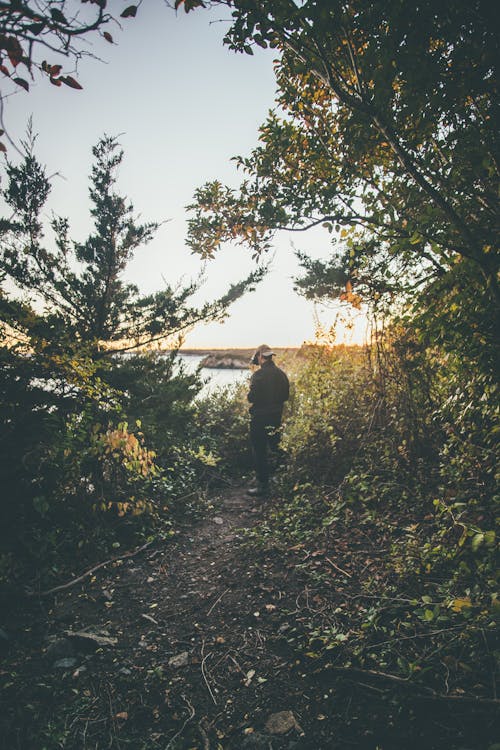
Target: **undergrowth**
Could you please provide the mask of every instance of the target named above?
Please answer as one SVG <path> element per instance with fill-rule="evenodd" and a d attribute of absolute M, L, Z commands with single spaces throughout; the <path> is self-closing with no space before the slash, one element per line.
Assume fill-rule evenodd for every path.
<path fill-rule="evenodd" d="M 484 378 L 447 362 L 447 373 L 436 367 L 435 354 L 418 354 L 423 378 L 409 380 L 405 375 L 408 367 L 397 341 L 384 341 L 375 366 L 361 351 L 313 349 L 294 374 L 293 395 L 283 433 L 283 446 L 287 453 L 287 468 L 275 479 L 270 506 L 263 522 L 249 533 L 249 544 L 277 550 L 286 560 L 290 555 L 320 606 L 314 606 L 289 637 L 312 661 L 319 660 L 326 665 L 375 671 L 412 682 L 440 696 L 496 698 L 496 663 L 499 655 L 496 637 L 499 616 L 495 481 L 493 463 L 492 387 L 463 411 L 464 398 L 484 385 Z M 422 399 L 423 384 L 432 390 L 432 398 Z"/>

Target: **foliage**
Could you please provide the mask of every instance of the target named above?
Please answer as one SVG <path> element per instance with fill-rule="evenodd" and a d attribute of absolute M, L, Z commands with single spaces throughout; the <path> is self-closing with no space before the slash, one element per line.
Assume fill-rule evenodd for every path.
<path fill-rule="evenodd" d="M 22 0 L 15 2 L 3 2 L 0 8 L 0 71 L 3 77 L 3 101 L 6 97 L 5 90 L 12 81 L 12 91 L 19 87 L 29 92 L 30 83 L 24 76 L 35 79 L 35 72 L 47 77 L 56 88 L 64 85 L 77 90 L 82 89 L 81 85 L 73 76 L 62 70 L 64 66 L 60 63 L 61 57 L 71 60 L 75 66 L 82 57 L 92 55 L 86 47 L 90 39 L 101 36 L 109 43 L 114 44 L 113 36 L 107 29 L 112 25 L 120 27 L 118 18 L 127 19 L 136 17 L 138 5 L 130 5 L 124 9 L 115 1 L 115 16 L 106 11 L 108 0 L 61 0 L 55 3 L 50 0 Z M 0 143 L 0 151 L 6 151 L 5 143 Z M 52 57 L 49 61 L 42 57 L 48 54 Z"/>
<path fill-rule="evenodd" d="M 427 2 L 411 8 L 400 3 L 284 2 L 213 0 L 232 9 L 232 23 L 225 40 L 233 50 L 253 54 L 253 45 L 277 47 L 277 106 L 261 128 L 259 143 L 249 156 L 235 159 L 245 176 L 238 190 L 213 181 L 196 191 L 189 228 L 190 246 L 202 255 L 211 258 L 223 241 L 245 244 L 255 256 L 271 247 L 274 233 L 282 229 L 299 232 L 321 224 L 332 237 L 333 253 L 325 262 L 298 253 L 304 271 L 296 289 L 310 299 L 340 299 L 357 307 L 366 303 L 382 330 L 375 330 L 365 367 L 356 366 L 344 387 L 345 362 L 319 360 L 299 374 L 285 435 L 291 466 L 279 485 L 283 499 L 262 530 L 263 541 L 283 549 L 291 544 L 311 555 L 312 546 L 334 546 L 344 536 L 376 541 L 367 568 L 374 573 L 359 582 L 370 604 L 345 601 L 333 614 L 334 624 L 321 633 L 309 624 L 327 662 L 330 648 L 337 664 L 358 665 L 446 687 L 450 673 L 460 685 L 460 663 L 481 681 L 491 672 L 489 652 L 497 599 L 495 504 L 498 500 L 495 439 L 498 431 L 498 120 L 496 72 L 498 53 L 490 4 L 480 0 L 448 6 Z M 325 577 L 313 563 L 304 565 L 315 584 Z M 351 440 L 340 444 L 345 419 Z M 386 547 L 385 557 L 376 553 L 375 547 Z"/>
<path fill-rule="evenodd" d="M 50 184 L 33 153 L 34 141 L 28 142 L 25 158 L 19 166 L 8 165 L 9 183 L 5 192 L 6 203 L 14 210 L 14 220 L 5 224 L 0 259 L 0 272 L 22 291 L 30 302 L 44 306 L 44 317 L 25 309 L 21 316 L 13 294 L 5 295 L 5 321 L 21 335 L 31 337 L 31 345 L 59 347 L 66 351 L 86 347 L 96 356 L 102 356 L 107 348 L 132 349 L 158 342 L 187 330 L 197 322 L 224 319 L 228 305 L 262 278 L 263 270 L 259 269 L 243 281 L 231 287 L 223 297 L 198 309 L 189 305 L 189 300 L 200 285 L 195 281 L 182 288 L 168 286 L 153 294 L 141 296 L 136 286 L 123 280 L 123 274 L 135 251 L 151 240 L 158 226 L 155 222 L 139 224 L 134 217 L 133 206 L 116 192 L 117 171 L 124 156 L 115 138 L 104 136 L 93 150 L 95 163 L 92 169 L 90 193 L 94 231 L 83 243 L 69 240 L 69 221 L 56 216 L 51 223 L 55 238 L 56 249 L 46 249 L 40 214 L 50 190 Z"/>
<path fill-rule="evenodd" d="M 196 400 L 196 425 L 205 445 L 218 457 L 218 473 L 224 477 L 237 478 L 248 473 L 252 468 L 252 460 L 248 435 L 249 418 L 248 413 L 248 403 L 246 399 L 248 384 L 242 384 L 236 387 L 219 388 Z"/>
<path fill-rule="evenodd" d="M 482 1 L 455 3 L 452 9 L 429 1 L 409 9 L 396 3 L 285 2 L 213 2 L 233 9 L 233 22 L 225 40 L 234 50 L 252 52 L 252 45 L 277 47 L 281 54 L 276 64 L 278 106 L 260 129 L 260 143 L 249 156 L 235 159 L 246 176 L 238 190 L 226 188 L 214 180 L 196 191 L 189 228 L 189 244 L 199 253 L 210 258 L 223 241 L 235 241 L 248 246 L 255 255 L 269 248 L 277 229 L 302 232 L 321 223 L 332 236 L 333 252 L 330 261 L 313 261 L 300 253 L 306 275 L 296 283 L 299 290 L 311 298 L 338 297 L 359 306 L 361 300 L 386 312 L 410 302 L 440 328 L 448 348 L 468 345 L 462 327 L 475 325 L 489 368 L 497 346 L 498 314 L 498 111 L 495 105 L 497 50 L 490 5 Z M 474 319 L 468 317 L 471 299 L 474 306 Z"/>
<path fill-rule="evenodd" d="M 287 410 L 282 445 L 288 457 L 288 469 L 294 483 L 309 479 L 310 467 L 314 466 L 317 481 L 326 485 L 337 483 L 344 474 L 353 454 L 359 446 L 362 433 L 367 429 L 370 419 L 371 385 L 362 350 L 333 347 L 312 346 L 308 348 L 305 360 L 291 372 L 292 384 L 291 398 Z"/>
<path fill-rule="evenodd" d="M 366 354 L 309 349 L 301 368 L 294 375 L 295 392 L 285 426 L 284 440 L 290 461 L 275 490 L 280 499 L 251 536 L 254 543 L 277 547 L 282 553 L 300 555 L 297 564 L 320 598 L 330 590 L 332 567 L 339 577 L 332 616 L 318 624 L 318 617 L 302 618 L 303 626 L 289 638 L 303 650 L 306 658 L 349 668 L 358 667 L 396 675 L 447 693 L 447 679 L 463 690 L 468 674 L 488 691 L 493 631 L 498 611 L 496 507 L 498 503 L 496 389 L 480 371 L 465 372 L 458 359 L 424 347 L 413 331 L 398 326 L 380 336 Z M 353 440 L 345 441 L 345 427 Z"/>
<path fill-rule="evenodd" d="M 168 455 L 169 446 L 177 441 L 181 441 L 189 435 L 195 409 L 193 400 L 201 388 L 200 376 L 196 373 L 188 374 L 177 356 L 177 351 L 161 353 L 152 352 L 136 354 L 115 355 L 107 379 L 121 394 L 122 407 L 130 421 L 140 420 L 142 429 L 149 443 L 156 446 L 160 456 Z"/>
<path fill-rule="evenodd" d="M 182 510 L 182 497 L 203 495 L 202 483 L 214 458 L 195 431 L 192 400 L 202 385 L 197 375 L 190 375 L 179 367 L 176 352 L 127 356 L 126 352 L 175 340 L 198 321 L 223 320 L 231 303 L 255 285 L 265 272 L 262 268 L 231 287 L 220 299 L 195 307 L 189 302 L 201 281 L 182 287 L 167 286 L 154 294 L 142 296 L 136 286 L 123 280 L 126 268 L 135 251 L 150 241 L 158 224 L 137 222 L 132 205 L 116 191 L 116 176 L 124 155 L 114 138 L 103 137 L 95 148 L 90 190 L 93 230 L 84 242 L 70 241 L 68 219 L 56 217 L 51 222 L 54 246 L 45 235 L 42 215 L 51 186 L 34 153 L 34 138 L 27 141 L 25 157 L 19 165 L 9 164 L 4 199 L 14 213 L 1 224 L 0 269 L 2 288 L 0 296 L 2 374 L 0 380 L 2 398 L 0 436 L 4 457 L 0 477 L 5 491 L 1 509 L 4 540 L 8 549 L 20 551 L 16 562 L 21 576 L 23 565 L 44 568 L 54 556 L 67 554 L 70 548 L 88 537 L 107 547 L 115 535 L 148 533 L 154 524 L 170 524 L 167 513 L 175 501 Z"/>

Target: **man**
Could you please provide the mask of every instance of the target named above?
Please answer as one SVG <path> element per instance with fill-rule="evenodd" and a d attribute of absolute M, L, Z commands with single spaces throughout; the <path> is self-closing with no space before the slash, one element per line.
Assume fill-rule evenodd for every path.
<path fill-rule="evenodd" d="M 256 487 L 248 490 L 248 494 L 264 498 L 268 493 L 269 474 L 268 453 L 268 447 L 277 453 L 280 437 L 280 429 L 284 402 L 289 399 L 289 381 L 285 372 L 276 366 L 273 360 L 274 352 L 266 345 L 260 345 L 255 353 L 251 363 L 261 366 L 252 376 L 250 383 L 250 388 L 247 398 L 251 405 L 249 410 L 251 415 L 250 430 L 250 439 L 253 451 L 257 483 Z"/>

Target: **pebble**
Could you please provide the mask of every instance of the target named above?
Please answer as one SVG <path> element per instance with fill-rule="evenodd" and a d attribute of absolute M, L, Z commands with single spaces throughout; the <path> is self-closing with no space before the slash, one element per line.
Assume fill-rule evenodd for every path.
<path fill-rule="evenodd" d="M 179 668 L 187 666 L 189 662 L 189 652 L 182 652 L 172 657 L 168 661 L 168 666 L 175 668 Z"/>
<path fill-rule="evenodd" d="M 52 637 L 46 651 L 46 656 L 49 661 L 61 660 L 65 658 L 69 658 L 74 656 L 75 650 L 69 638 L 62 638 Z"/>
<path fill-rule="evenodd" d="M 302 730 L 295 717 L 291 711 L 282 711 L 270 715 L 267 720 L 265 726 L 266 730 L 271 734 L 285 734 L 292 729 L 295 729 L 302 734 Z"/>
<path fill-rule="evenodd" d="M 59 669 L 59 668 L 63 669 L 67 669 L 71 668 L 75 666 L 77 662 L 77 658 L 64 658 L 58 660 L 54 663 L 53 667 Z"/>

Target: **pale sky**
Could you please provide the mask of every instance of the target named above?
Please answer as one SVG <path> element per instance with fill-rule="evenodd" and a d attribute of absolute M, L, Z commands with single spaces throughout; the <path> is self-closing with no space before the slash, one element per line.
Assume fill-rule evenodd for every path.
<path fill-rule="evenodd" d="M 83 91 L 54 87 L 47 79 L 30 82 L 30 93 L 20 90 L 5 103 L 4 121 L 7 131 L 21 137 L 31 114 L 38 137 L 36 153 L 51 175 L 57 171 L 47 212 L 69 217 L 73 239 L 82 240 L 90 230 L 88 189 L 92 147 L 104 133 L 118 136 L 125 153 L 118 181 L 118 191 L 129 198 L 143 219 L 166 221 L 150 244 L 138 251 L 126 274 L 145 293 L 161 288 L 162 277 L 172 284 L 198 276 L 202 261 L 185 246 L 186 224 L 185 206 L 192 201 L 194 190 L 208 180 L 217 179 L 235 187 L 241 179 L 230 157 L 248 153 L 257 142 L 258 128 L 274 103 L 275 82 L 272 62 L 276 51 L 256 49 L 254 56 L 237 55 L 222 45 L 224 10 L 173 13 L 159 0 L 149 0 L 141 5 L 135 20 L 123 20 L 123 30 L 108 28 L 117 44 L 96 40 L 91 50 L 107 62 L 85 59 L 80 63 L 77 76 Z M 264 342 L 274 346 L 296 346 L 314 337 L 317 314 L 326 326 L 332 319 L 332 313 L 320 310 L 294 293 L 292 279 L 298 270 L 291 243 L 317 258 L 329 256 L 329 235 L 322 229 L 312 234 L 281 234 L 276 238 L 272 270 L 255 291 L 235 303 L 225 324 L 199 325 L 185 340 L 188 347 L 252 347 Z M 248 251 L 228 246 L 206 266 L 206 281 L 198 298 L 200 302 L 223 294 L 228 286 L 246 275 L 255 266 Z M 15 162 L 15 153 L 9 145 L 9 157 Z M 351 339 L 356 342 L 360 335 L 357 331 Z M 47 54 L 49 63 L 59 62 Z"/>

